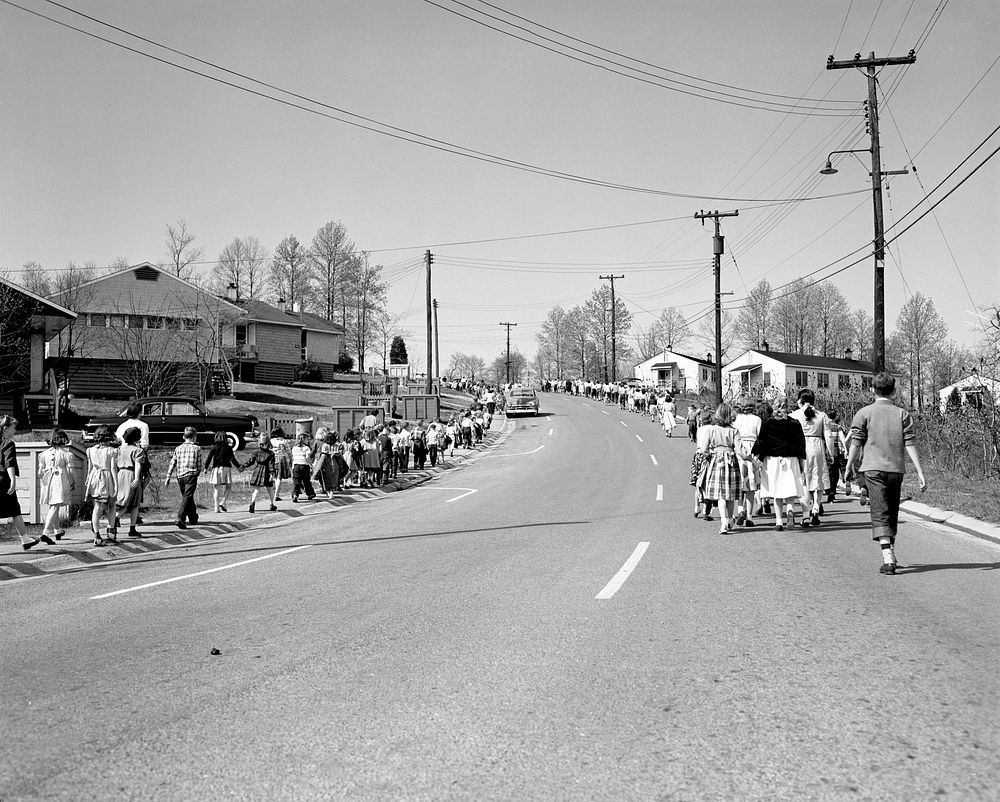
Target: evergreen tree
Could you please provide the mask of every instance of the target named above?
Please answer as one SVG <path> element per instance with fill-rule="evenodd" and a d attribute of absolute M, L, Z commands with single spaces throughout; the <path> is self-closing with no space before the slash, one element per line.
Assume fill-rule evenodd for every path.
<path fill-rule="evenodd" d="M 408 364 L 408 354 L 404 339 L 399 335 L 393 336 L 389 354 L 389 364 Z"/>

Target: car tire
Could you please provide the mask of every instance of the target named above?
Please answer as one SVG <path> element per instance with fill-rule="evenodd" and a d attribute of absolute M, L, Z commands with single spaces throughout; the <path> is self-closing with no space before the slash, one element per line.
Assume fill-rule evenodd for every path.
<path fill-rule="evenodd" d="M 229 431 L 226 432 L 227 441 L 234 452 L 240 451 L 244 445 L 244 439 L 239 434 Z"/>

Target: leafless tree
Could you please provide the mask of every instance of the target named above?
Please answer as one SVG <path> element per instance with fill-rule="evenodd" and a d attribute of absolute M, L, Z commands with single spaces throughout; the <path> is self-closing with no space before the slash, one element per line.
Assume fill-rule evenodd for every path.
<path fill-rule="evenodd" d="M 211 288 L 216 294 L 224 295 L 229 285 L 234 283 L 238 297 L 253 300 L 262 299 L 264 294 L 267 264 L 270 256 L 266 248 L 253 235 L 245 238 L 236 237 L 224 248 L 211 272 Z"/>
<path fill-rule="evenodd" d="M 382 279 L 382 265 L 371 265 L 366 252 L 357 266 L 348 331 L 360 375 L 365 372 L 365 356 L 371 346 L 374 333 L 375 320 L 385 308 L 388 286 Z"/>
<path fill-rule="evenodd" d="M 14 282 L 19 284 L 29 291 L 41 297 L 47 297 L 52 291 L 53 284 L 52 277 L 38 262 L 32 261 L 24 263 L 20 279 L 21 280 Z"/>
<path fill-rule="evenodd" d="M 88 358 L 90 350 L 86 337 L 81 336 L 88 326 L 87 315 L 80 315 L 69 323 L 48 345 L 49 357 L 66 398 L 72 391 L 72 380 L 83 362 L 77 361 Z M 52 279 L 50 298 L 65 308 L 75 311 L 88 308 L 95 295 L 94 285 L 88 283 L 97 275 L 96 267 L 89 263 L 81 267 L 70 261 L 66 269 L 55 274 Z"/>
<path fill-rule="evenodd" d="M 293 234 L 282 240 L 274 252 L 271 264 L 271 277 L 273 288 L 279 299 L 283 299 L 290 304 L 298 301 L 304 310 L 312 293 L 312 276 L 309 267 L 309 252 Z"/>
<path fill-rule="evenodd" d="M 186 221 L 180 218 L 175 225 L 167 223 L 166 232 L 166 245 L 168 256 L 168 266 L 178 277 L 188 278 L 191 272 L 191 265 L 203 257 L 204 249 L 193 246 L 196 236 L 188 230 Z"/>
<path fill-rule="evenodd" d="M 319 313 L 324 315 L 327 320 L 334 321 L 338 307 L 338 293 L 347 276 L 349 260 L 355 249 L 354 243 L 348 237 L 346 228 L 340 220 L 328 222 L 318 230 L 312 241 L 310 258 L 319 298 Z M 345 311 L 342 306 L 340 324 L 345 324 Z"/>

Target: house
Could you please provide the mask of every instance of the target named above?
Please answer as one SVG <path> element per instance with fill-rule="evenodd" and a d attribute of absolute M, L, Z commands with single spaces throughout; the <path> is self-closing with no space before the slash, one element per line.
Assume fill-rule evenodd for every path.
<path fill-rule="evenodd" d="M 275 306 L 260 300 L 238 298 L 234 284 L 227 289 L 227 301 L 244 310 L 244 315 L 223 328 L 221 338 L 223 353 L 231 367 L 234 377 L 241 381 L 290 385 L 295 380 L 297 367 L 307 360 L 315 364 L 324 380 L 331 381 L 345 350 L 345 331 L 342 326 L 302 310 L 298 303 L 292 303 L 290 310 L 282 300 Z"/>
<path fill-rule="evenodd" d="M 873 363 L 851 359 L 851 349 L 846 349 L 843 357 L 825 357 L 772 351 L 765 346 L 761 349 L 749 349 L 723 367 L 723 395 L 730 398 L 741 393 L 764 396 L 781 394 L 790 389 L 807 387 L 816 390 L 845 390 L 855 387 L 867 389 L 872 385 Z"/>
<path fill-rule="evenodd" d="M 716 367 L 710 353 L 705 360 L 671 351 L 664 351 L 636 365 L 633 372 L 634 377 L 647 384 L 652 384 L 675 393 L 687 393 L 714 392 L 716 387 L 715 379 Z"/>
<path fill-rule="evenodd" d="M 45 367 L 45 343 L 76 319 L 76 313 L 54 301 L 43 298 L 0 277 L 0 414 L 13 414 L 22 424 L 36 428 L 46 428 L 59 418 L 58 384 Z"/>
<path fill-rule="evenodd" d="M 979 370 L 974 368 L 971 375 L 940 390 L 938 394 L 939 398 L 940 411 L 943 413 L 947 410 L 952 394 L 956 392 L 961 406 L 971 406 L 979 409 L 983 408 L 988 396 L 992 396 L 994 406 L 1000 405 L 1000 381 L 980 375 Z"/>
<path fill-rule="evenodd" d="M 168 394 L 203 396 L 220 361 L 218 333 L 225 324 L 245 314 L 241 308 L 160 267 L 146 262 L 91 279 L 53 296 L 52 300 L 74 310 L 78 316 L 74 324 L 62 330 L 47 342 L 47 364 L 57 372 L 66 392 L 81 396 L 123 398 Z"/>

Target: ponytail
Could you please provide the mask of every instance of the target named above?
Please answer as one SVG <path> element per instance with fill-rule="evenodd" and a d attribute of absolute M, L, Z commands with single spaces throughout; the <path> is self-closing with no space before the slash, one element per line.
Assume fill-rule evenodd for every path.
<path fill-rule="evenodd" d="M 811 421 L 815 418 L 816 414 L 814 407 L 809 403 L 804 409 L 804 415 L 807 421 Z"/>

